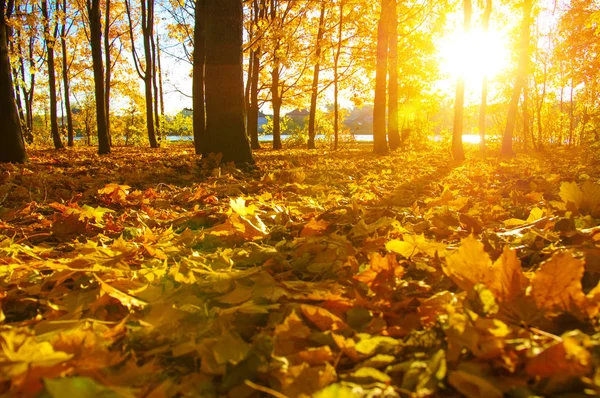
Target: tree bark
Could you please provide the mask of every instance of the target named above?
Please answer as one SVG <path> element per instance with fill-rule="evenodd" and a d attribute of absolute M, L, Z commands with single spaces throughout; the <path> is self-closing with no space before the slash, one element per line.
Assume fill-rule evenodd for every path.
<path fill-rule="evenodd" d="M 0 0 L 0 162 L 9 162 L 22 163 L 27 160 L 24 143 L 22 136 L 21 125 L 18 114 L 15 100 L 8 47 L 8 28 L 5 21 L 10 18 L 11 10 L 7 10 L 6 4 L 5 0 Z"/>
<path fill-rule="evenodd" d="M 384 154 L 388 152 L 388 145 L 386 135 L 386 125 L 385 121 L 386 107 L 386 96 L 387 66 L 389 35 L 388 22 L 390 6 L 390 0 L 381 0 L 381 13 L 378 24 L 377 33 L 377 48 L 376 71 L 376 78 L 373 117 L 373 132 L 374 152 L 380 154 Z"/>
<path fill-rule="evenodd" d="M 96 105 L 96 115 L 98 134 L 98 154 L 106 154 L 110 153 L 110 146 L 108 137 L 106 116 L 105 101 L 103 67 L 100 8 L 100 0 L 87 0 L 87 5 L 90 24 L 90 41 L 92 56 Z"/>
<path fill-rule="evenodd" d="M 47 2 L 46 0 L 42 0 L 41 4 L 42 14 L 44 21 L 44 32 L 46 45 L 48 77 L 50 108 L 50 119 L 51 133 L 55 149 L 62 149 L 64 146 L 61 140 L 58 124 L 58 117 L 56 105 L 57 104 L 56 83 L 55 64 L 54 51 L 55 37 L 50 30 L 50 22 Z"/>
<path fill-rule="evenodd" d="M 316 121 L 316 113 L 318 93 L 319 84 L 320 62 L 322 49 L 321 48 L 324 32 L 324 25 L 326 2 L 323 0 L 321 2 L 321 7 L 315 49 L 315 61 L 311 91 L 311 99 L 309 115 L 308 136 L 308 143 L 307 145 L 308 149 L 315 149 Z"/>
<path fill-rule="evenodd" d="M 465 77 L 461 75 L 457 80 L 454 114 L 453 129 L 452 150 L 453 158 L 456 160 L 461 161 L 465 159 L 462 137 L 463 133 L 464 111 Z M 472 11 L 472 5 L 471 0 L 464 0 L 464 30 L 467 34 L 470 30 Z"/>
<path fill-rule="evenodd" d="M 158 148 L 158 144 L 156 136 L 154 115 L 153 102 L 153 67 L 154 63 L 152 53 L 151 38 L 153 34 L 154 10 L 154 0 L 141 0 L 141 7 L 142 27 L 145 61 L 145 67 L 144 82 L 146 107 L 147 129 L 149 141 L 151 148 Z"/>
<path fill-rule="evenodd" d="M 507 121 L 502 143 L 501 154 L 509 156 L 514 155 L 512 144 L 518 109 L 518 104 L 522 89 L 526 81 L 528 65 L 530 33 L 532 0 L 525 0 L 523 6 L 523 17 L 521 25 L 519 57 L 518 61 L 517 75 L 513 89 L 507 117 Z"/>
<path fill-rule="evenodd" d="M 112 139 L 110 125 L 110 101 L 111 91 L 112 67 L 110 49 L 110 10 L 111 0 L 105 0 L 104 30 L 104 38 L 105 72 L 105 101 L 106 123 L 106 128 L 109 141 L 109 144 L 112 145 Z"/>
<path fill-rule="evenodd" d="M 281 135 L 280 124 L 280 114 L 282 102 L 280 97 L 279 90 L 279 78 L 280 68 L 279 59 L 275 55 L 273 62 L 273 69 L 271 73 L 272 78 L 271 87 L 272 98 L 273 118 L 273 149 L 282 149 Z"/>
<path fill-rule="evenodd" d="M 345 0 L 340 0 L 339 7 L 338 36 L 336 46 L 336 51 L 334 57 L 334 149 L 337 150 L 339 145 L 339 86 L 339 59 L 341 52 L 342 41 L 343 33 L 343 21 L 344 23 L 343 13 L 345 2 Z"/>
<path fill-rule="evenodd" d="M 66 24 L 66 16 L 62 23 L 61 36 L 62 58 L 62 75 L 63 79 L 64 101 L 66 110 L 67 126 L 67 138 L 68 136 L 67 145 L 71 148 L 74 144 L 74 135 L 73 124 L 70 100 L 70 91 L 69 68 L 67 56 L 67 48 L 66 37 L 67 33 Z M 63 0 L 62 4 L 65 15 L 67 11 L 67 1 Z"/>
<path fill-rule="evenodd" d="M 205 50 L 205 25 L 206 19 L 205 0 L 196 0 L 195 11 L 193 67 L 192 91 L 193 93 L 193 120 L 194 142 L 195 151 L 197 155 L 205 154 L 205 96 L 205 92 L 204 87 L 205 83 L 204 72 Z"/>
<path fill-rule="evenodd" d="M 480 151 L 483 155 L 486 150 L 486 144 L 485 140 L 486 134 L 486 124 L 488 85 L 488 78 L 484 75 L 482 83 L 481 100 L 479 112 L 479 121 L 478 125 L 480 137 Z M 484 32 L 488 33 L 492 9 L 492 0 L 486 0 L 486 7 L 483 14 L 483 19 L 482 23 Z"/>
<path fill-rule="evenodd" d="M 243 47 L 243 12 L 242 3 L 238 0 L 210 0 L 206 6 L 207 11 L 206 28 L 206 56 L 205 61 L 206 79 L 205 83 L 206 91 L 206 147 L 208 153 L 222 153 L 224 162 L 232 161 L 239 165 L 255 164 L 253 158 L 245 127 L 243 69 L 242 63 Z"/>
<path fill-rule="evenodd" d="M 388 55 L 389 69 L 389 76 L 388 93 L 389 97 L 388 112 L 388 134 L 390 149 L 394 150 L 399 148 L 401 141 L 399 132 L 398 109 L 398 23 L 397 0 L 391 0 L 390 14 L 389 35 L 389 51 Z"/>

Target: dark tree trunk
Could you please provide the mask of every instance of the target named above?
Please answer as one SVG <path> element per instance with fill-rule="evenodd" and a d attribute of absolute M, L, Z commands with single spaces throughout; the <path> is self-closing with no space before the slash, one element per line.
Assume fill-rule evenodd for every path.
<path fill-rule="evenodd" d="M 144 46 L 145 64 L 144 83 L 146 108 L 147 128 L 149 141 L 151 148 L 158 148 L 158 144 L 156 136 L 154 115 L 153 102 L 153 69 L 154 61 L 152 55 L 152 51 L 151 38 L 153 34 L 154 12 L 154 0 L 141 0 L 141 10 L 143 41 Z"/>
<path fill-rule="evenodd" d="M 242 63 L 243 45 L 243 12 L 242 3 L 238 0 L 210 0 L 206 6 L 207 11 L 206 28 L 206 56 L 205 60 L 206 74 L 205 86 L 206 90 L 206 152 L 211 153 L 222 153 L 224 162 L 232 161 L 239 165 L 253 164 L 254 162 L 245 127 L 243 69 Z"/>
<path fill-rule="evenodd" d="M 155 120 L 155 130 L 158 141 L 160 141 L 162 137 L 161 130 L 161 126 L 159 114 L 159 102 L 158 79 L 158 68 L 157 53 L 157 49 L 153 33 L 150 39 L 151 39 L 151 48 L 152 68 L 153 76 L 152 80 L 153 94 L 153 103 L 154 107 L 153 109 Z"/>
<path fill-rule="evenodd" d="M 70 101 L 70 92 L 69 69 L 67 55 L 67 49 L 66 38 L 67 32 L 66 25 L 66 21 L 63 21 L 61 31 L 62 62 L 62 73 L 64 93 L 64 101 L 66 110 L 67 128 L 67 135 L 68 139 L 67 144 L 71 148 L 74 144 L 74 137 L 73 124 Z M 66 14 L 67 8 L 67 1 L 63 0 L 62 4 L 64 13 Z"/>
<path fill-rule="evenodd" d="M 314 66 L 313 77 L 311 92 L 311 99 L 309 115 L 308 136 L 308 143 L 307 145 L 308 149 L 315 149 L 316 121 L 316 113 L 318 93 L 319 84 L 320 62 L 322 49 L 321 48 L 324 32 L 324 24 L 326 3 L 325 0 L 321 0 L 321 6 L 315 50 L 315 54 L 316 62 Z"/>
<path fill-rule="evenodd" d="M 461 161 L 465 159 L 462 137 L 463 133 L 464 105 L 465 83 L 465 78 L 461 75 L 457 80 L 454 114 L 453 130 L 452 149 L 453 158 L 456 160 Z M 464 28 L 465 32 L 469 32 L 470 28 L 472 11 L 472 5 L 471 0 L 464 0 Z"/>
<path fill-rule="evenodd" d="M 107 126 L 105 103 L 103 60 L 102 53 L 102 38 L 100 12 L 100 0 L 87 0 L 87 5 L 90 24 L 90 41 L 92 56 L 96 105 L 96 115 L 98 134 L 98 154 L 106 154 L 110 153 L 110 146 L 108 137 Z"/>
<path fill-rule="evenodd" d="M 157 35 L 156 39 L 157 49 L 157 53 L 158 81 L 159 87 L 158 98 L 160 101 L 160 114 L 163 118 L 165 113 L 164 108 L 164 103 L 163 80 L 162 75 L 161 58 L 161 54 L 159 36 Z"/>
<path fill-rule="evenodd" d="M 479 121 L 478 125 L 480 137 L 480 152 L 484 155 L 486 148 L 485 138 L 486 134 L 486 121 L 487 105 L 488 83 L 488 77 L 484 75 L 482 83 L 481 100 L 479 112 Z M 492 11 L 492 0 L 486 0 L 486 7 L 484 11 L 482 24 L 484 32 L 488 32 L 489 30 L 490 19 Z"/>
<path fill-rule="evenodd" d="M 280 72 L 279 61 L 275 55 L 273 62 L 273 69 L 271 73 L 272 77 L 271 91 L 272 95 L 273 121 L 273 149 L 282 149 L 281 135 L 280 124 L 280 114 L 282 102 L 280 97 L 279 90 L 279 74 Z"/>
<path fill-rule="evenodd" d="M 110 125 L 110 102 L 111 90 L 112 68 L 110 49 L 110 10 L 111 0 L 105 0 L 104 30 L 104 38 L 105 72 L 105 101 L 106 123 L 106 128 L 109 141 L 109 144 L 112 145 L 112 139 Z"/>
<path fill-rule="evenodd" d="M 381 15 L 378 23 L 377 36 L 376 82 L 375 91 L 373 117 L 373 132 L 374 152 L 380 154 L 384 154 L 388 152 L 388 146 L 386 134 L 386 93 L 388 46 L 389 40 L 388 18 L 390 17 L 390 0 L 381 0 Z"/>
<path fill-rule="evenodd" d="M 528 64 L 529 52 L 528 50 L 530 38 L 531 11 L 532 7 L 532 0 L 525 0 L 523 6 L 523 17 L 521 25 L 520 44 L 517 74 L 509 106 L 506 126 L 503 138 L 501 152 L 503 155 L 512 156 L 514 153 L 512 146 L 513 137 L 517 116 L 519 99 L 521 95 L 521 91 L 526 81 Z"/>
<path fill-rule="evenodd" d="M 6 10 L 6 4 L 5 0 L 0 0 L 0 162 L 12 162 L 21 163 L 27 160 L 20 122 L 15 101 L 14 90 L 14 86 L 12 81 L 11 70 L 8 47 L 8 28 L 5 21 L 10 17 L 11 10 Z"/>
<path fill-rule="evenodd" d="M 250 91 L 250 101 L 248 115 L 248 129 L 251 142 L 251 149 L 260 149 L 260 144 L 258 138 L 258 115 L 259 111 L 258 100 L 258 88 L 260 68 L 260 57 L 259 53 L 260 49 L 255 49 L 252 53 L 253 58 L 252 63 L 252 69 Z"/>
<path fill-rule="evenodd" d="M 194 43 L 193 62 L 193 77 L 192 81 L 193 103 L 193 124 L 195 152 L 199 155 L 205 153 L 205 98 L 204 85 L 205 81 L 204 76 L 205 44 L 205 22 L 206 18 L 205 11 L 205 0 L 196 0 L 195 9 Z"/>
<path fill-rule="evenodd" d="M 398 148 L 401 142 L 399 130 L 398 113 L 398 25 L 397 0 L 391 0 L 389 30 L 390 30 L 388 59 L 389 63 L 389 80 L 388 89 L 389 93 L 388 116 L 388 134 L 390 149 L 394 150 Z"/>
<path fill-rule="evenodd" d="M 50 117 L 51 133 L 55 149 L 62 149 L 64 146 L 61 140 L 58 124 L 57 104 L 56 83 L 54 49 L 55 37 L 50 30 L 50 22 L 48 8 L 46 0 L 42 0 L 41 5 L 42 11 L 42 15 L 44 19 L 44 29 L 46 44 L 47 62 L 50 106 Z"/>

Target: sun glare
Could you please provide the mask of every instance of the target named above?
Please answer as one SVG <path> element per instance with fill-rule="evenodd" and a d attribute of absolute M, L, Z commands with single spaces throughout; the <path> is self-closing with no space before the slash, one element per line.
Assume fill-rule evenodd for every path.
<path fill-rule="evenodd" d="M 441 72 L 447 74 L 452 78 L 464 77 L 467 83 L 480 84 L 484 77 L 493 78 L 508 67 L 510 56 L 507 47 L 507 37 L 500 32 L 492 30 L 485 32 L 480 29 L 472 29 L 469 33 L 457 32 L 452 33 L 441 40 L 439 53 L 441 65 Z"/>

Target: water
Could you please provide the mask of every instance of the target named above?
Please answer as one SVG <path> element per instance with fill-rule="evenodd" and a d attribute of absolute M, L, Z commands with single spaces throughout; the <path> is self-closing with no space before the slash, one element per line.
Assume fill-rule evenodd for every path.
<path fill-rule="evenodd" d="M 166 136 L 167 141 L 193 141 L 193 136 Z M 372 142 L 373 140 L 372 135 L 354 135 L 354 140 L 362 142 Z M 273 141 L 273 135 L 259 135 L 259 142 L 269 142 Z M 326 139 L 326 135 L 317 135 L 316 138 L 317 140 Z M 289 135 L 281 135 L 281 140 L 284 141 L 291 136 Z"/>

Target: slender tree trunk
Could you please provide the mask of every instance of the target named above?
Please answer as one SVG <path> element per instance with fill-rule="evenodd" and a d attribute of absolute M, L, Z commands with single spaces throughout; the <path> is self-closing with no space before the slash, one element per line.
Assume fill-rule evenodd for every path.
<path fill-rule="evenodd" d="M 253 164 L 254 162 L 245 127 L 242 55 L 243 57 L 243 10 L 242 3 L 238 0 L 210 0 L 206 5 L 207 12 L 206 27 L 206 56 L 205 60 L 206 72 L 206 122 L 207 152 L 222 153 L 224 162 L 232 161 L 239 165 Z"/>
<path fill-rule="evenodd" d="M 205 154 L 205 95 L 204 84 L 205 80 L 204 71 L 205 49 L 205 0 L 196 0 L 195 13 L 194 38 L 193 69 L 193 79 L 192 83 L 193 101 L 193 120 L 194 144 L 196 155 Z"/>
<path fill-rule="evenodd" d="M 377 46 L 376 79 L 374 103 L 373 118 L 373 132 L 374 152 L 380 154 L 384 154 L 388 152 L 388 145 L 386 135 L 386 124 L 385 120 L 386 108 L 386 91 L 388 48 L 389 38 L 388 19 L 390 16 L 390 0 L 381 0 L 381 13 L 378 24 L 377 33 Z"/>
<path fill-rule="evenodd" d="M 486 129 L 487 107 L 488 83 L 488 77 L 484 75 L 482 83 L 481 100 L 479 112 L 479 121 L 478 125 L 480 137 L 480 150 L 481 154 L 485 154 L 486 148 L 486 144 L 485 140 L 486 136 Z M 486 0 L 486 6 L 483 15 L 483 19 L 482 23 L 484 32 L 488 33 L 489 29 L 490 21 L 492 10 L 492 0 Z"/>
<path fill-rule="evenodd" d="M 574 129 L 574 90 L 573 78 L 571 75 L 570 93 L 570 97 L 569 118 L 569 146 L 573 145 L 573 141 L 574 137 L 573 135 Z M 571 69 L 571 73 L 573 73 L 573 69 Z"/>
<path fill-rule="evenodd" d="M 55 39 L 50 30 L 50 22 L 47 2 L 46 0 L 42 0 L 41 5 L 42 11 L 42 15 L 44 19 L 44 31 L 46 43 L 48 77 L 50 108 L 50 117 L 51 133 L 55 149 L 60 149 L 64 148 L 60 135 L 58 125 L 57 103 L 56 84 L 54 48 Z"/>
<path fill-rule="evenodd" d="M 156 36 L 157 52 L 158 81 L 159 87 L 159 91 L 158 95 L 160 102 L 160 114 L 163 118 L 165 114 L 164 103 L 163 79 L 161 63 L 161 53 L 159 37 L 158 35 Z"/>
<path fill-rule="evenodd" d="M 155 41 L 154 34 L 150 38 L 151 42 L 152 64 L 152 76 L 153 98 L 153 111 L 155 119 L 155 129 L 158 141 L 162 139 L 160 118 L 159 115 L 159 101 L 158 78 L 158 68 L 157 53 L 158 53 Z"/>
<path fill-rule="evenodd" d="M 339 145 L 339 97 L 339 69 L 339 59 L 341 52 L 343 29 L 343 21 L 344 23 L 343 13 L 345 2 L 345 0 L 340 0 L 339 7 L 338 35 L 337 42 L 337 46 L 336 51 L 334 57 L 334 149 L 337 150 Z"/>
<path fill-rule="evenodd" d="M 145 91 L 147 129 L 149 141 L 151 148 L 158 148 L 158 143 L 156 137 L 153 103 L 153 68 L 154 62 L 152 56 L 151 38 L 153 34 L 154 6 L 154 0 L 141 0 L 141 6 L 142 28 L 144 49 L 145 61 L 144 85 Z"/>
<path fill-rule="evenodd" d="M 105 66 L 105 102 L 106 122 L 106 126 L 109 143 L 112 147 L 112 138 L 110 124 L 111 119 L 110 114 L 111 83 L 112 77 L 112 68 L 110 48 L 110 12 L 111 0 L 105 0 L 104 30 L 104 54 L 105 58 L 104 62 Z"/>
<path fill-rule="evenodd" d="M 321 48 L 324 32 L 324 26 L 326 2 L 321 0 L 321 7 L 315 49 L 315 55 L 316 61 L 314 66 L 313 77 L 311 92 L 311 99 L 309 115 L 308 136 L 308 143 L 307 145 L 308 149 L 315 149 L 316 121 L 316 113 L 318 93 L 319 84 L 320 62 L 322 49 Z"/>
<path fill-rule="evenodd" d="M 10 18 L 12 10 L 7 8 L 5 0 L 0 0 L 0 162 L 9 162 L 22 163 L 27 160 L 20 122 L 15 101 L 14 90 L 14 86 L 12 81 L 10 61 L 8 47 L 8 35 L 9 29 L 7 26 L 6 21 Z"/>
<path fill-rule="evenodd" d="M 248 128 L 252 149 L 260 149 L 260 144 L 258 138 L 258 115 L 259 111 L 258 100 L 258 88 L 260 68 L 260 57 L 259 53 L 260 49 L 256 49 L 252 54 L 253 58 L 252 64 L 253 68 L 251 77 L 250 96 L 250 103 L 248 115 Z"/>
<path fill-rule="evenodd" d="M 512 147 L 513 136 L 515 127 L 518 108 L 518 104 L 522 89 L 525 83 L 528 72 L 528 65 L 530 33 L 532 0 L 525 0 L 523 6 L 523 17 L 521 25 L 520 47 L 517 74 L 509 107 L 506 126 L 503 138 L 501 154 L 510 156 L 514 154 Z"/>
<path fill-rule="evenodd" d="M 64 101 L 66 110 L 68 145 L 71 148 L 74 144 L 74 135 L 73 124 L 70 100 L 70 91 L 69 68 L 68 64 L 66 36 L 67 35 L 66 26 L 66 20 L 63 20 L 62 24 L 61 35 L 62 59 L 62 75 L 63 81 Z M 67 9 L 67 1 L 63 0 L 62 7 L 63 5 L 63 11 L 66 15 Z"/>
<path fill-rule="evenodd" d="M 398 23 L 397 0 L 391 0 L 391 6 L 390 13 L 391 15 L 389 28 L 390 32 L 388 60 L 389 60 L 389 85 L 388 89 L 389 93 L 388 116 L 388 134 L 390 149 L 394 150 L 400 147 L 401 142 L 399 130 L 398 111 Z"/>
<path fill-rule="evenodd" d="M 457 80 L 454 114 L 453 131 L 452 150 L 453 158 L 456 160 L 461 161 L 465 159 L 462 137 L 463 133 L 464 113 L 465 77 L 461 75 Z M 472 11 L 472 5 L 471 0 L 464 0 L 464 30 L 467 34 L 470 30 Z"/>
<path fill-rule="evenodd" d="M 537 149 L 536 142 L 533 129 L 530 128 L 530 123 L 531 123 L 530 119 L 529 106 L 529 90 L 526 84 L 523 88 L 523 101 L 522 105 L 523 111 L 523 135 L 524 147 L 527 148 L 527 140 L 530 139 L 533 149 Z"/>
<path fill-rule="evenodd" d="M 104 78 L 102 50 L 102 39 L 100 11 L 100 0 L 87 0 L 87 5 L 90 24 L 90 43 L 91 47 L 94 77 L 97 128 L 98 130 L 98 154 L 106 154 L 110 153 L 110 146 L 108 138 L 104 92 Z"/>
<path fill-rule="evenodd" d="M 272 95 L 273 121 L 273 149 L 282 149 L 281 135 L 280 126 L 280 114 L 282 102 L 280 98 L 279 91 L 279 74 L 280 72 L 279 61 L 276 56 L 273 61 L 273 69 L 271 73 L 272 77 L 271 91 Z"/>

